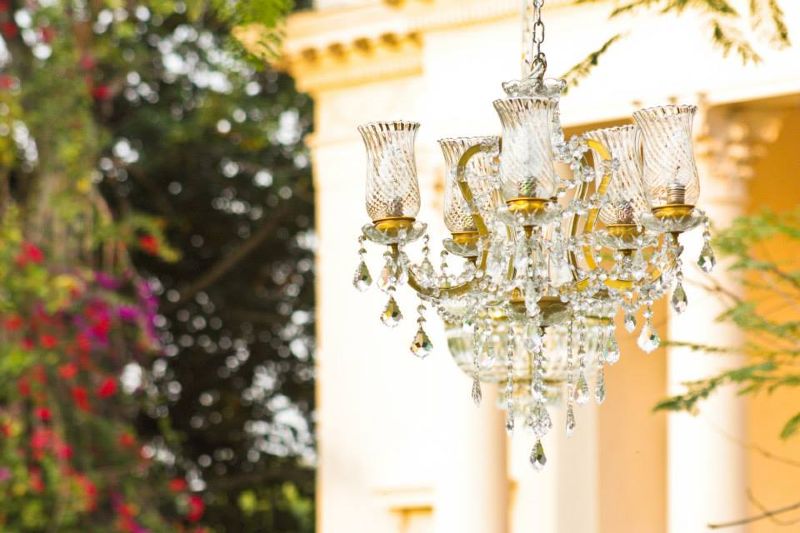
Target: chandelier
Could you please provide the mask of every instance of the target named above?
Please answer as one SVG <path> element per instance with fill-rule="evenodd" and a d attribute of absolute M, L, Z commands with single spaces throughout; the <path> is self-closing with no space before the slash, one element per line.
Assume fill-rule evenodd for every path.
<path fill-rule="evenodd" d="M 433 267 L 426 224 L 416 220 L 420 204 L 413 143 L 420 124 L 406 121 L 378 122 L 359 126 L 367 151 L 366 209 L 373 223 L 363 226 L 354 286 L 362 292 L 374 284 L 366 262 L 366 241 L 384 246 L 383 267 L 375 283 L 388 299 L 380 318 L 387 327 L 394 327 L 404 318 L 395 296 L 400 287 L 410 287 L 419 298 L 417 329 L 410 350 L 423 359 L 434 349 L 425 328 L 427 309 L 434 309 L 443 322 L 449 349 L 458 367 L 473 379 L 471 395 L 476 404 L 482 400 L 482 384 L 498 384 L 502 389 L 500 405 L 506 411 L 508 432 L 522 425 L 536 436 L 530 462 L 539 469 L 547 462 L 542 440 L 552 429 L 551 405 L 565 403 L 567 435 L 575 431 L 575 406 L 605 400 L 604 367 L 620 360 L 615 317 L 621 313 L 623 327 L 632 334 L 643 317 L 637 345 L 648 354 L 660 346 L 660 339 L 653 322 L 653 304 L 671 291 L 671 304 L 678 314 L 687 308 L 679 235 L 702 225 L 704 244 L 697 264 L 708 273 L 715 266 L 707 217 L 697 206 L 699 184 L 690 132 L 696 108 L 687 104 L 647 108 L 633 113 L 633 124 L 596 130 L 566 140 L 559 119 L 559 100 L 567 84 L 562 80 L 545 78 L 544 27 L 540 17 L 543 0 L 531 0 L 533 44 L 525 60 L 529 76 L 502 85 L 507 97 L 494 101 L 503 136 L 451 138 L 439 140 L 445 163 L 444 223 L 452 235 L 444 240 L 439 268 Z M 421 262 L 413 263 L 405 251 L 413 243 L 421 243 Z"/>

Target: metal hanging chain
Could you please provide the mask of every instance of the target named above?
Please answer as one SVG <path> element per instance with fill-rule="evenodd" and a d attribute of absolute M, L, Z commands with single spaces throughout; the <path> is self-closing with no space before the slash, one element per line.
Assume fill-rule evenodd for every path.
<path fill-rule="evenodd" d="M 547 63 L 545 55 L 541 48 L 545 38 L 545 28 L 541 14 L 542 8 L 544 4 L 544 0 L 533 0 L 533 13 L 534 23 L 532 28 L 533 50 L 534 54 L 531 69 L 533 76 L 543 78 L 547 67 Z"/>

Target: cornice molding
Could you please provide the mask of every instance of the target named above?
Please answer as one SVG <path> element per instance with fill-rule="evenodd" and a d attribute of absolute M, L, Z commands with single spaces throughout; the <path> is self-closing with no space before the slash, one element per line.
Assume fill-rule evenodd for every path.
<path fill-rule="evenodd" d="M 421 73 L 421 51 L 426 33 L 520 16 L 520 0 L 385 0 L 384 2 L 304 12 L 293 15 L 288 20 L 282 58 L 275 65 L 292 73 L 300 89 L 311 93 L 321 90 L 368 82 L 373 80 L 414 75 Z M 554 9 L 567 4 L 569 0 L 549 0 L 548 9 Z"/>

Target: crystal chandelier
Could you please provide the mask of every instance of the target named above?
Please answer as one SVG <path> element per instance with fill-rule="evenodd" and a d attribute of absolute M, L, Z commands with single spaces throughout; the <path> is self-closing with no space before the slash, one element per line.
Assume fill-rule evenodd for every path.
<path fill-rule="evenodd" d="M 509 433 L 519 424 L 536 435 L 530 462 L 539 469 L 547 463 L 542 440 L 554 426 L 548 408 L 557 401 L 566 404 L 566 433 L 575 431 L 575 406 L 605 399 L 604 366 L 616 363 L 621 356 L 615 334 L 615 317 L 621 313 L 625 330 L 635 332 L 639 311 L 643 319 L 637 345 L 649 354 L 661 343 L 653 322 L 653 303 L 671 290 L 671 304 L 678 314 L 686 309 L 687 297 L 683 287 L 681 233 L 702 225 L 705 243 L 697 264 L 708 273 L 714 266 L 708 219 L 697 206 L 699 186 L 691 135 L 695 106 L 673 105 L 644 109 L 633 113 L 633 124 L 594 131 L 565 140 L 559 118 L 559 99 L 566 85 L 563 80 L 545 78 L 546 59 L 541 49 L 545 34 L 540 12 L 544 0 L 530 0 L 532 45 L 525 61 L 530 74 L 521 80 L 502 84 L 507 96 L 494 102 L 503 136 L 440 139 L 446 170 L 444 221 L 452 236 L 444 240 L 439 269 L 432 264 L 426 225 L 416 220 L 421 203 L 413 147 L 419 123 L 400 121 L 371 123 L 359 127 L 367 152 L 366 209 L 373 223 L 363 226 L 354 285 L 362 292 L 374 284 L 365 260 L 365 241 L 384 246 L 384 264 L 376 284 L 388 297 L 380 319 L 386 326 L 395 327 L 403 316 L 394 294 L 402 286 L 410 287 L 419 297 L 417 329 L 410 351 L 424 359 L 434 348 L 425 330 L 426 310 L 433 307 L 443 322 L 450 351 L 459 368 L 472 378 L 472 399 L 481 402 L 483 382 L 502 386 L 501 407 L 506 410 Z M 422 261 L 416 264 L 408 258 L 406 247 L 421 240 Z"/>

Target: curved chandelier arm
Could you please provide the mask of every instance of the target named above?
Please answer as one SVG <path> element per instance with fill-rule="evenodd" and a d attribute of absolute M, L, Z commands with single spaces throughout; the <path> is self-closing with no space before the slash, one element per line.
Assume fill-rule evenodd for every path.
<path fill-rule="evenodd" d="M 587 146 L 595 152 L 595 154 L 602 158 L 603 162 L 610 163 L 604 166 L 610 169 L 611 155 L 607 148 L 596 140 L 590 139 L 586 139 Z M 594 208 L 588 211 L 586 222 L 583 229 L 583 233 L 591 233 L 594 229 L 599 213 L 599 208 Z M 597 188 L 597 195 L 601 196 L 605 195 L 611 180 L 611 173 L 609 169 L 603 175 Z M 583 253 L 589 270 L 596 270 L 598 266 L 593 254 L 590 246 L 587 245 L 583 247 Z M 576 237 L 578 233 L 581 215 L 575 214 L 573 217 L 570 229 L 570 234 L 572 238 Z M 589 183 L 582 182 L 577 193 L 578 198 L 583 202 L 588 197 L 589 191 Z M 575 276 L 579 270 L 577 257 L 574 251 L 569 251 L 569 260 Z"/>

